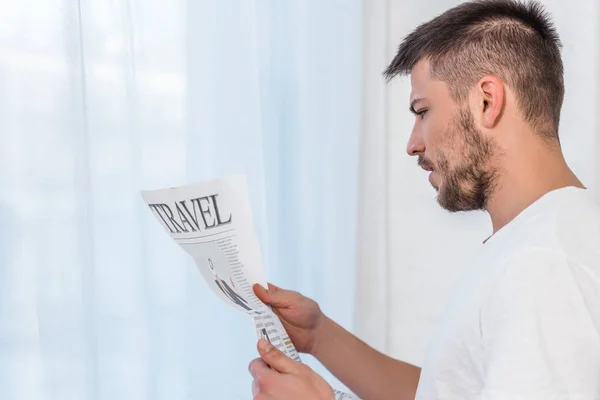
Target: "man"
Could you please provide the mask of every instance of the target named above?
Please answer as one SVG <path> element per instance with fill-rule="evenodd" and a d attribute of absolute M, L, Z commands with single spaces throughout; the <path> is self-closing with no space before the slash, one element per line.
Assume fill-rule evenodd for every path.
<path fill-rule="evenodd" d="M 388 78 L 409 73 L 411 78 L 410 108 L 417 118 L 406 150 L 430 173 L 429 180 L 438 192 L 438 204 L 450 211 L 486 210 L 492 219 L 493 235 L 485 240 L 467 275 L 460 283 L 434 335 L 422 369 L 378 353 L 323 315 L 316 303 L 296 293 L 270 286 L 268 291 L 256 287 L 257 296 L 276 310 L 299 351 L 311 353 L 363 400 L 434 399 L 600 399 L 600 209 L 589 198 L 584 186 L 565 163 L 557 134 L 563 97 L 563 71 L 558 34 L 538 3 L 524 4 L 509 0 L 490 0 L 464 3 L 422 25 L 406 37 L 385 73 Z M 334 399 L 330 387 L 309 368 L 294 362 L 260 340 L 259 349 L 261 357 L 250 364 L 256 400 Z"/>

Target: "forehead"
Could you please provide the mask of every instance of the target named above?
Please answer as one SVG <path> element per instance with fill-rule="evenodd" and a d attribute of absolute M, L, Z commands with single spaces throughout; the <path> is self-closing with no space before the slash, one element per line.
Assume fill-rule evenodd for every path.
<path fill-rule="evenodd" d="M 440 80 L 432 78 L 430 74 L 430 63 L 426 60 L 421 60 L 412 68 L 410 76 L 411 84 L 411 93 L 409 101 L 410 102 L 417 98 L 424 98 L 449 96 L 448 85 Z"/>

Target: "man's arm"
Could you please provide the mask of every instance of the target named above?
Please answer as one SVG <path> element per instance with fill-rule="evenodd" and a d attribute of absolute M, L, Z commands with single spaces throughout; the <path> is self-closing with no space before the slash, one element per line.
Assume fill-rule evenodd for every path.
<path fill-rule="evenodd" d="M 253 286 L 255 293 L 260 300 L 269 305 L 278 316 L 299 352 L 312 354 L 339 379 L 360 397 L 364 400 L 397 400 L 414 399 L 420 375 L 420 368 L 388 357 L 370 347 L 324 315 L 317 303 L 297 292 L 282 289 L 270 283 L 268 291 L 258 285 Z"/>
<path fill-rule="evenodd" d="M 377 351 L 363 342 L 327 317 L 316 339 L 313 355 L 331 372 L 363 400 L 414 400 L 421 370 L 419 367 L 391 358 Z"/>

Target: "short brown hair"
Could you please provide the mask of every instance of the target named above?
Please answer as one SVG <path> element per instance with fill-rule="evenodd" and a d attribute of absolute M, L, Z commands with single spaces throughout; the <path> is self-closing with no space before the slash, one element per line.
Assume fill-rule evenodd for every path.
<path fill-rule="evenodd" d="M 515 91 L 518 104 L 525 120 L 545 139 L 558 138 L 558 129 L 564 92 L 563 66 L 560 53 L 561 45 L 558 35 L 549 17 L 539 3 L 534 1 L 526 3 L 514 0 L 477 0 L 460 4 L 418 27 L 403 40 L 395 57 L 383 75 L 389 80 L 399 74 L 408 74 L 419 61 L 425 59 L 430 62 L 430 74 L 434 77 L 448 83 L 455 101 L 464 101 L 470 89 L 479 79 L 488 74 L 497 76 Z"/>

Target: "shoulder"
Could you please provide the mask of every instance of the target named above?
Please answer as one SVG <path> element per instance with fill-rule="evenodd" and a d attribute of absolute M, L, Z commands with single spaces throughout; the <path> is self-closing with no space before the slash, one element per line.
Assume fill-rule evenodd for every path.
<path fill-rule="evenodd" d="M 592 270 L 594 270 L 596 275 L 600 277 L 600 206 L 586 193 L 578 192 L 566 198 L 557 208 L 553 220 L 552 234 L 555 236 L 560 251 L 568 255 L 569 259 L 588 266 Z"/>
<path fill-rule="evenodd" d="M 590 267 L 575 260 L 563 251 L 545 248 L 529 248 L 521 251 L 505 259 L 498 270 L 491 284 L 482 308 L 482 334 L 505 332 L 515 336 L 520 330 L 525 328 L 542 333 L 559 332 L 571 328 L 577 331 L 587 330 L 600 339 L 600 280 Z"/>
<path fill-rule="evenodd" d="M 598 282 L 593 283 L 594 287 L 589 291 L 584 290 L 582 275 L 578 274 L 583 266 L 561 251 L 543 248 L 530 248 L 506 259 L 489 292 L 487 300 L 481 311 L 481 334 L 485 357 L 483 368 L 487 389 L 497 389 L 500 393 L 524 394 L 577 393 L 590 394 L 597 389 L 596 380 L 600 373 L 600 320 L 598 316 L 600 302 Z"/>
<path fill-rule="evenodd" d="M 580 261 L 561 249 L 553 247 L 533 246 L 522 248 L 512 254 L 506 256 L 499 264 L 494 278 L 489 288 L 487 305 L 498 303 L 504 307 L 518 307 L 522 308 L 526 306 L 547 307 L 559 299 L 569 303 L 581 296 L 581 280 L 589 280 L 600 288 L 600 282 L 595 273 L 596 266 L 591 266 Z"/>
<path fill-rule="evenodd" d="M 544 247 L 529 247 L 521 249 L 510 255 L 506 255 L 497 268 L 496 275 L 490 285 L 487 305 L 493 307 L 500 307 L 524 306 L 524 301 L 530 301 L 553 292 L 565 292 L 564 287 L 569 279 L 571 264 L 567 255 L 563 252 L 555 249 Z"/>
<path fill-rule="evenodd" d="M 570 188 L 545 199 L 539 204 L 531 214 L 514 229 L 510 238 L 506 240 L 503 249 L 509 252 L 509 259 L 503 255 L 501 260 L 507 267 L 524 262 L 532 263 L 539 266 L 545 272 L 545 268 L 556 267 L 558 263 L 584 266 L 596 276 L 600 278 L 600 205 L 583 189 Z M 523 273 L 541 272 L 533 267 Z"/>

